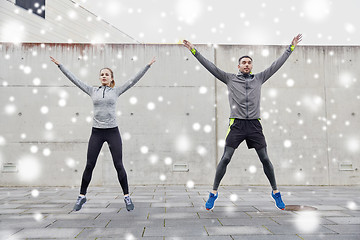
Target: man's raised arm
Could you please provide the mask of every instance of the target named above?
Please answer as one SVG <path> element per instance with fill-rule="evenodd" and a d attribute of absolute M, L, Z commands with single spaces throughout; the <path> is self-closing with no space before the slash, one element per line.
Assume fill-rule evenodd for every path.
<path fill-rule="evenodd" d="M 212 74 L 218 79 L 226 84 L 228 83 L 228 77 L 230 74 L 225 72 L 218 68 L 211 62 L 202 56 L 195 48 L 193 44 L 186 40 L 183 40 L 183 45 L 191 51 L 192 53 L 203 66 Z"/>
<path fill-rule="evenodd" d="M 270 67 L 259 73 L 258 74 L 263 83 L 267 81 L 275 72 L 279 70 L 282 65 L 283 65 L 290 55 L 295 48 L 302 39 L 302 34 L 299 34 L 295 37 L 294 37 L 291 43 L 291 44 L 282 55 L 275 61 L 274 61 Z"/>

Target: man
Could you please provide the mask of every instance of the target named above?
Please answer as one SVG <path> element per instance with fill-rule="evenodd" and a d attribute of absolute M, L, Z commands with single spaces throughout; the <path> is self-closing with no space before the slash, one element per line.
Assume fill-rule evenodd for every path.
<path fill-rule="evenodd" d="M 263 165 L 264 172 L 269 181 L 272 188 L 271 196 L 275 201 L 276 207 L 282 210 L 285 210 L 285 205 L 281 198 L 281 194 L 277 188 L 273 166 L 267 154 L 267 146 L 260 121 L 260 104 L 261 86 L 283 65 L 297 45 L 302 39 L 302 35 L 298 34 L 292 41 L 290 46 L 286 50 L 270 67 L 261 72 L 256 74 L 252 74 L 253 62 L 251 57 L 247 56 L 240 57 L 238 67 L 239 71 L 238 74 L 227 73 L 217 68 L 214 64 L 203 57 L 195 48 L 193 44 L 186 40 L 183 41 L 184 46 L 188 48 L 201 64 L 218 79 L 227 85 L 229 95 L 229 101 L 231 110 L 229 128 L 226 137 L 226 141 L 224 153 L 217 167 L 213 187 L 205 206 L 207 210 L 213 209 L 215 201 L 218 197 L 218 187 L 234 152 L 241 142 L 245 140 L 249 149 L 254 147 Z"/>

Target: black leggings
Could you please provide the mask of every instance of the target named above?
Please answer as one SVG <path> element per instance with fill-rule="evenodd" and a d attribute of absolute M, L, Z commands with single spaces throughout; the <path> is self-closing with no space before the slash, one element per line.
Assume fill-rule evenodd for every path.
<path fill-rule="evenodd" d="M 81 186 L 80 193 L 81 194 L 85 195 L 89 184 L 91 180 L 93 170 L 96 164 L 97 159 L 103 144 L 105 141 L 108 143 L 109 147 L 113 160 L 114 165 L 116 169 L 119 181 L 123 191 L 124 195 L 128 194 L 129 192 L 128 188 L 127 175 L 122 162 L 122 142 L 118 127 L 113 128 L 103 129 L 96 128 L 92 128 L 92 132 L 90 138 L 88 146 L 87 158 L 87 162 L 86 167 L 83 174 Z"/>
<path fill-rule="evenodd" d="M 235 150 L 234 148 L 227 146 L 225 146 L 224 154 L 223 155 L 217 167 L 215 178 L 213 186 L 213 190 L 217 190 L 219 186 L 220 182 L 224 175 L 226 171 L 227 166 L 230 162 L 232 156 Z M 268 179 L 270 183 L 273 190 L 277 190 L 276 182 L 275 177 L 273 166 L 267 154 L 267 150 L 266 147 L 256 150 L 256 151 L 263 165 L 264 172 Z"/>

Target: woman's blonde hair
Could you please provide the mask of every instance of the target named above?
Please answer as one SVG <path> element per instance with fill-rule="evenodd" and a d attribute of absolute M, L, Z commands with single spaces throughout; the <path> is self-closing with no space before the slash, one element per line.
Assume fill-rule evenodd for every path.
<path fill-rule="evenodd" d="M 110 68 L 106 67 L 101 69 L 100 70 L 100 74 L 102 70 L 106 69 L 110 71 L 111 75 L 111 79 L 112 79 L 110 83 L 110 87 L 113 88 L 114 88 L 115 84 L 115 82 L 113 78 L 114 76 L 113 72 Z"/>

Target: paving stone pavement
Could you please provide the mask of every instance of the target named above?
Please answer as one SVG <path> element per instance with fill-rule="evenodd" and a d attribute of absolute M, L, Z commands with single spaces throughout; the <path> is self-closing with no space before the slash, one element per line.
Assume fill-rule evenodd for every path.
<path fill-rule="evenodd" d="M 172 240 L 236 240 L 240 239 L 259 240 L 307 240 L 322 239 L 331 240 L 335 239 L 344 240 L 360 239 L 360 186 L 339 186 L 335 187 L 303 186 L 289 186 L 281 188 L 283 199 L 287 205 L 301 205 L 315 207 L 317 211 L 283 211 L 276 209 L 270 197 L 269 187 L 259 186 L 221 186 L 219 190 L 219 198 L 216 202 L 215 208 L 211 211 L 206 211 L 204 207 L 211 186 L 196 186 L 191 189 L 181 185 L 148 185 L 144 186 L 130 186 L 131 196 L 135 205 L 135 210 L 131 212 L 126 211 L 122 195 L 119 187 L 90 187 L 87 196 L 88 201 L 79 212 L 71 212 L 77 196 L 79 189 L 60 187 L 10 187 L 0 187 L 0 239 L 77 239 Z"/>

